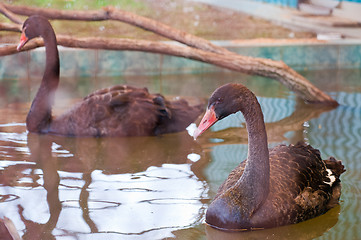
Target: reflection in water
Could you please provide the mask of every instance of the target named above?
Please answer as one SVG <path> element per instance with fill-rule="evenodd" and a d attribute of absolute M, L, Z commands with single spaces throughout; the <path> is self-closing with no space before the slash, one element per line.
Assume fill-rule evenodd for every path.
<path fill-rule="evenodd" d="M 139 235 L 151 237 L 158 236 L 169 236 L 174 229 L 182 228 L 200 223 L 205 207 L 200 200 L 206 198 L 207 188 L 204 182 L 198 180 L 191 169 L 192 161 L 186 158 L 190 153 L 197 154 L 199 147 L 186 132 L 157 138 L 149 137 L 121 138 L 67 138 L 55 136 L 28 134 L 28 146 L 30 150 L 30 156 L 27 161 L 36 163 L 35 165 L 23 164 L 17 164 L 14 171 L 11 165 L 3 170 L 5 174 L 9 171 L 28 172 L 26 178 L 31 179 L 27 186 L 34 191 L 43 191 L 39 186 L 43 186 L 46 192 L 46 201 L 49 211 L 42 210 L 40 220 L 35 205 L 44 202 L 37 196 L 36 203 L 29 198 L 26 204 L 18 204 L 17 209 L 21 222 L 25 225 L 23 239 L 54 239 L 63 232 L 71 231 L 74 235 L 91 233 L 121 235 Z M 11 214 L 5 208 L 0 209 L 6 215 Z M 13 186 L 9 183 L 1 182 L 2 185 Z M 22 181 L 20 177 L 10 182 Z M 33 204 L 33 208 L 29 208 L 29 204 Z M 28 195 L 24 193 L 18 195 L 23 196 Z M 61 193 L 59 200 L 59 188 Z"/>
<path fill-rule="evenodd" d="M 26 141 L 31 154 L 25 163 L 5 167 L 4 174 L 18 176 L 17 180 L 5 178 L 3 184 L 14 187 L 13 183 L 26 183 L 24 192 L 31 190 L 41 192 L 42 198 L 37 194 L 37 201 L 17 204 L 18 215 L 23 225 L 23 239 L 54 239 L 68 231 L 75 236 L 93 234 L 111 236 L 145 237 L 157 239 L 178 234 L 185 229 L 201 225 L 209 198 L 208 193 L 209 186 L 203 179 L 208 179 L 212 196 L 214 189 L 213 179 L 220 174 L 219 169 L 227 165 L 222 156 L 226 151 L 231 155 L 239 155 L 239 151 L 229 151 L 229 146 L 246 147 L 246 145 L 224 145 L 225 141 L 218 144 L 212 154 L 213 162 L 209 165 L 207 160 L 209 156 L 187 133 L 183 132 L 159 137 L 109 138 L 70 138 L 58 136 L 40 135 L 28 133 Z M 308 106 L 300 104 L 298 110 L 283 119 L 270 123 L 271 138 L 279 132 L 296 131 L 303 128 L 303 123 L 325 110 L 311 111 Z M 203 172 L 204 168 L 209 169 L 217 163 L 217 153 L 223 162 L 215 169 L 214 174 L 209 175 L 210 171 Z M 42 207 L 48 206 L 48 210 L 33 211 L 34 206 L 40 202 Z M 232 144 L 235 140 L 228 136 L 224 139 Z M 221 174 L 228 174 L 229 170 L 223 170 Z M 25 196 L 30 193 L 21 193 L 19 197 Z M 224 146 L 226 150 L 218 150 Z M 245 131 L 241 127 L 238 131 Z M 46 205 L 42 204 L 46 198 Z M 204 143 L 203 148 L 208 146 Z"/>
<path fill-rule="evenodd" d="M 4 218 L 0 218 L 0 239 L 3 240 L 20 240 L 21 238 L 15 226 L 11 220 L 9 218 L 5 217 Z"/>
<path fill-rule="evenodd" d="M 323 113 L 333 110 L 332 108 L 308 105 L 299 100 L 296 103 L 289 101 L 288 102 L 283 99 L 275 98 L 267 99 L 269 98 L 259 98 L 262 109 L 267 109 L 264 113 L 266 124 L 266 129 L 269 143 L 278 143 L 287 140 L 287 133 L 292 132 L 291 142 L 294 144 L 303 138 L 304 123 L 314 118 L 318 117 Z M 213 138 L 223 139 L 224 144 L 247 144 L 248 138 L 248 134 L 244 124 L 244 120 L 241 113 L 237 113 L 229 116 L 230 120 L 218 122 L 212 128 L 214 132 L 210 133 L 206 132 L 202 134 L 209 134 Z M 220 145 L 221 143 L 212 144 L 212 143 L 207 146 L 216 145 Z M 267 117 L 270 121 L 266 121 Z"/>
<path fill-rule="evenodd" d="M 238 233 L 226 233 L 204 226 L 203 221 L 205 212 L 218 187 L 232 170 L 247 154 L 247 135 L 239 115 L 224 120 L 205 135 L 195 142 L 186 132 L 158 137 L 116 138 L 70 138 L 55 136 L 44 136 L 26 133 L 24 122 L 29 104 L 11 103 L 14 99 L 1 102 L 0 108 L 0 218 L 6 217 L 12 221 L 23 239 L 163 239 L 167 238 L 188 239 L 287 239 L 291 238 L 306 239 L 356 239 L 361 233 L 359 228 L 361 211 L 359 199 L 361 195 L 361 166 L 359 162 L 361 150 L 361 127 L 360 92 L 345 93 L 337 89 L 333 95 L 343 105 L 333 110 L 311 107 L 295 101 L 294 97 L 276 83 L 258 78 L 248 80 L 238 80 L 250 87 L 259 97 L 265 116 L 270 145 L 294 143 L 304 139 L 319 149 L 324 157 L 331 155 L 343 160 L 347 171 L 342 177 L 343 187 L 340 206 L 317 218 L 295 225 L 259 231 Z M 240 74 L 227 74 L 192 76 L 192 80 L 176 77 L 163 81 L 162 88 L 167 90 L 166 94 L 178 94 L 179 87 L 186 91 L 183 80 L 191 82 L 194 96 L 207 97 L 219 85 L 235 80 Z M 151 80 L 133 85 L 148 85 Z M 358 80 L 349 85 L 360 84 Z M 93 88 L 88 86 L 87 93 Z"/>
<path fill-rule="evenodd" d="M 62 207 L 59 197 L 59 192 L 58 188 L 60 180 L 57 170 L 56 158 L 52 157 L 51 144 L 52 144 L 47 138 L 47 136 L 28 134 L 28 145 L 30 152 L 30 161 L 37 163 L 32 170 L 32 175 L 37 178 L 36 174 L 34 170 L 37 169 L 42 169 L 43 184 L 42 185 L 46 191 L 46 200 L 49 210 L 49 218 L 44 225 L 26 218 L 24 215 L 24 208 L 20 203 L 18 206 L 20 218 L 25 225 L 25 229 L 23 237 L 25 239 L 55 239 L 52 233 L 53 230 L 56 226 Z"/>
<path fill-rule="evenodd" d="M 361 98 L 361 93 L 343 93 L 339 92 L 338 96 L 342 105 L 336 109 L 323 112 L 314 111 L 314 116 L 309 119 L 301 117 L 303 121 L 298 121 L 294 116 L 303 116 L 302 109 L 298 109 L 288 117 L 277 122 L 267 124 L 267 129 L 270 139 L 274 139 L 272 135 L 278 132 L 272 130 L 272 124 L 276 124 L 275 128 L 289 138 L 283 143 L 288 143 L 303 139 L 307 141 L 312 145 L 320 150 L 323 157 L 333 156 L 342 160 L 347 170 L 341 179 L 342 185 L 341 205 L 336 213 L 332 209 L 333 215 L 328 213 L 318 218 L 299 224 L 284 228 L 271 229 L 264 231 L 258 231 L 239 234 L 224 234 L 216 230 L 207 228 L 207 235 L 209 239 L 288 239 L 287 234 L 292 231 L 292 238 L 301 239 L 312 239 L 318 237 L 322 239 L 357 239 L 360 233 L 359 227 L 360 221 L 360 194 L 361 166 L 359 162 L 361 150 L 361 110 L 360 106 Z M 238 133 L 230 133 L 226 135 L 229 139 L 224 142 L 217 143 L 211 142 L 206 144 L 211 148 L 211 152 L 212 162 L 207 166 L 205 171 L 210 190 L 209 195 L 214 196 L 219 186 L 227 177 L 229 173 L 239 162 L 247 157 L 247 144 L 235 145 L 227 145 L 228 142 L 242 141 L 238 134 L 246 130 L 242 128 L 237 128 Z M 291 135 L 282 130 L 293 126 L 292 121 L 295 120 L 294 130 Z M 214 133 L 215 138 L 224 138 L 218 136 L 231 129 L 225 129 Z M 270 143 L 271 147 L 277 143 Z M 307 226 L 306 230 L 301 226 Z M 307 236 L 307 232 L 313 233 Z"/>
<path fill-rule="evenodd" d="M 340 210 L 340 206 L 336 206 L 325 214 L 310 220 L 298 224 L 285 226 L 276 228 L 252 231 L 238 232 L 226 232 L 217 230 L 207 226 L 206 229 L 207 238 L 210 240 L 216 240 L 220 239 L 225 240 L 236 240 L 261 239 L 278 240 L 282 240 L 291 239 L 296 240 L 313 239 L 321 236 L 327 231 L 333 227 L 337 223 Z"/>
<path fill-rule="evenodd" d="M 339 222 L 335 229 L 335 239 L 355 239 L 360 238 L 360 230 L 361 220 L 360 216 L 361 202 L 360 200 L 361 196 L 361 129 L 361 93 L 351 93 L 341 92 L 337 93 L 341 106 L 337 108 L 337 111 L 332 111 L 317 118 L 311 120 L 307 129 L 307 136 L 312 145 L 320 146 L 322 155 L 332 155 L 339 159 L 342 159 L 347 169 L 342 179 L 343 192 L 340 199 L 344 202 L 342 205 L 342 212 L 339 218 Z M 344 231 L 346 225 L 348 230 Z"/>

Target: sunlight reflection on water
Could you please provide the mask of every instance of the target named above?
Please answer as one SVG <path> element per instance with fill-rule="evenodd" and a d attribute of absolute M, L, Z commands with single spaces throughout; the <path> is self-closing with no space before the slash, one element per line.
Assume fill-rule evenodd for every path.
<path fill-rule="evenodd" d="M 360 155 L 361 129 L 361 90 L 358 79 L 347 81 L 347 87 L 355 85 L 354 92 L 343 91 L 342 87 L 346 85 L 340 84 L 337 89 L 328 89 L 343 105 L 331 111 L 310 107 L 298 102 L 296 98 L 278 83 L 265 79 L 244 77 L 237 74 L 218 74 L 183 77 L 182 82 L 176 77 L 162 81 L 162 89 L 167 89 L 163 94 L 173 96 L 178 94 L 179 87 L 188 84 L 194 90 L 190 97 L 206 98 L 221 83 L 230 81 L 243 82 L 257 94 L 264 112 L 270 147 L 283 143 L 287 144 L 306 139 L 326 157 L 332 155 L 343 160 L 347 171 L 342 177 L 343 187 L 340 206 L 321 217 L 301 224 L 243 234 L 227 234 L 205 227 L 203 223 L 207 207 L 219 186 L 235 166 L 247 156 L 247 135 L 241 114 L 236 114 L 218 123 L 195 142 L 191 136 L 196 125 L 190 126 L 187 132 L 156 137 L 124 138 L 72 138 L 28 134 L 24 123 L 29 99 L 20 99 L 15 110 L 10 104 L 0 111 L 13 114 L 0 114 L 0 217 L 7 216 L 15 225 L 23 239 L 161 239 L 169 237 L 184 239 L 278 239 L 297 236 L 301 239 L 339 239 L 343 238 L 354 239 L 361 234 L 358 226 L 361 213 L 359 204 L 361 175 Z M 159 84 L 143 77 L 139 79 L 131 78 L 133 85 L 146 86 L 157 93 Z M 67 95 L 76 98 L 83 96 L 73 81 L 65 81 L 65 89 L 74 90 Z M 337 75 L 343 81 L 342 75 L 329 73 L 328 80 Z M 89 81 L 87 89 L 98 88 Z M 307 74 L 312 79 L 312 72 Z"/>

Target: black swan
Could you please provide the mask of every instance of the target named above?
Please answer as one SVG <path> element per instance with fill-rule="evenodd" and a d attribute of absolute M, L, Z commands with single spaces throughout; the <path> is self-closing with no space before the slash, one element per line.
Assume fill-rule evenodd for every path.
<path fill-rule="evenodd" d="M 269 150 L 262 110 L 254 94 L 242 84 L 227 84 L 218 88 L 210 97 L 207 110 L 194 134 L 195 139 L 217 121 L 239 111 L 243 113 L 248 133 L 248 158 L 232 171 L 226 180 L 220 187 L 206 214 L 206 223 L 215 228 L 226 230 L 244 230 L 268 228 L 301 222 L 324 213 L 337 204 L 341 193 L 341 185 L 339 177 L 345 170 L 341 162 L 331 157 L 327 160 L 322 160 L 319 151 L 303 143 L 299 143 L 295 145 L 281 145 Z"/>
<path fill-rule="evenodd" d="M 26 123 L 27 129 L 31 132 L 63 135 L 68 136 L 149 136 L 182 131 L 200 115 L 202 111 L 201 106 L 189 106 L 185 100 L 169 101 L 159 94 L 150 94 L 146 88 L 139 88 L 123 85 L 114 86 L 110 88 L 98 90 L 84 98 L 83 101 L 77 104 L 69 111 L 59 117 L 53 118 L 51 113 L 54 100 L 54 95 L 59 83 L 59 59 L 56 36 L 52 27 L 48 20 L 41 16 L 35 15 L 28 18 L 24 23 L 20 42 L 17 48 L 18 52 L 29 40 L 39 36 L 43 38 L 46 51 L 46 66 L 42 81 L 37 93 L 32 103 L 31 108 L 27 116 Z"/>

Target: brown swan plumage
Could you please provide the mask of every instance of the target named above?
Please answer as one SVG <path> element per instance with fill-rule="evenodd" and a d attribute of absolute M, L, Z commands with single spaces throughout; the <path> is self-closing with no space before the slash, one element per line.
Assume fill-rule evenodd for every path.
<path fill-rule="evenodd" d="M 56 134 L 70 136 L 141 136 L 156 135 L 182 131 L 199 116 L 202 111 L 201 105 L 195 106 L 189 106 L 185 100 L 168 101 L 161 94 L 150 94 L 146 88 L 139 88 L 123 85 L 119 85 L 104 89 L 99 90 L 89 95 L 67 112 L 59 117 L 53 118 L 51 113 L 54 100 L 54 95 L 59 83 L 59 58 L 56 37 L 53 29 L 48 20 L 41 16 L 34 15 L 28 18 L 24 23 L 20 42 L 17 49 L 20 50 L 29 40 L 39 36 L 43 38 L 46 51 L 46 66 L 42 81 L 38 91 L 34 99 L 26 120 L 26 126 L 30 132 Z"/>
<path fill-rule="evenodd" d="M 303 143 L 299 143 L 295 145 L 281 145 L 269 150 L 262 111 L 256 97 L 251 91 L 241 84 L 227 84 L 218 88 L 212 95 L 209 100 L 207 111 L 194 134 L 195 138 L 219 120 L 239 111 L 243 113 L 248 133 L 248 158 L 232 171 L 226 180 L 220 187 L 206 214 L 206 223 L 216 228 L 227 230 L 243 230 L 273 227 L 296 223 L 321 215 L 337 204 L 341 193 L 340 174 L 345 171 L 341 162 L 331 157 L 327 160 L 322 160 L 319 151 Z"/>

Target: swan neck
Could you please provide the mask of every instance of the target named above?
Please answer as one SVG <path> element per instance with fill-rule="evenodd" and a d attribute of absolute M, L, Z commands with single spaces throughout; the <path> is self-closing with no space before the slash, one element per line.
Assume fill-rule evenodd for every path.
<path fill-rule="evenodd" d="M 248 154 L 247 163 L 241 178 L 238 182 L 238 187 L 240 191 L 244 205 L 248 205 L 248 207 L 250 214 L 261 205 L 268 195 L 269 191 L 270 166 L 269 163 L 269 155 L 267 137 L 263 115 L 261 108 L 256 97 L 250 91 L 246 101 L 241 101 L 245 104 L 240 109 L 244 116 L 248 133 Z"/>
<path fill-rule="evenodd" d="M 57 87 L 57 84 L 59 80 L 60 63 L 59 62 L 59 55 L 57 47 L 57 42 L 56 37 L 54 31 L 47 31 L 46 33 L 42 35 L 44 41 L 46 56 L 46 65 L 43 77 L 43 81 L 48 82 L 52 82 L 56 83 L 54 87 Z"/>
<path fill-rule="evenodd" d="M 52 119 L 51 113 L 54 100 L 54 95 L 59 83 L 59 68 L 60 68 L 56 37 L 54 32 L 51 26 L 41 25 L 44 29 L 43 34 L 39 35 L 44 39 L 45 50 L 46 54 L 46 64 L 45 69 L 41 83 L 37 93 L 34 99 L 26 120 L 28 130 L 31 132 L 35 132 L 46 133 Z"/>
<path fill-rule="evenodd" d="M 260 105 L 257 101 L 251 109 L 247 109 L 247 111 L 243 111 L 244 117 L 245 118 L 248 135 L 248 163 L 246 168 L 250 170 L 254 170 L 256 174 L 260 172 L 267 173 L 269 174 L 269 155 L 268 148 L 267 135 L 265 127 L 264 120 Z"/>

